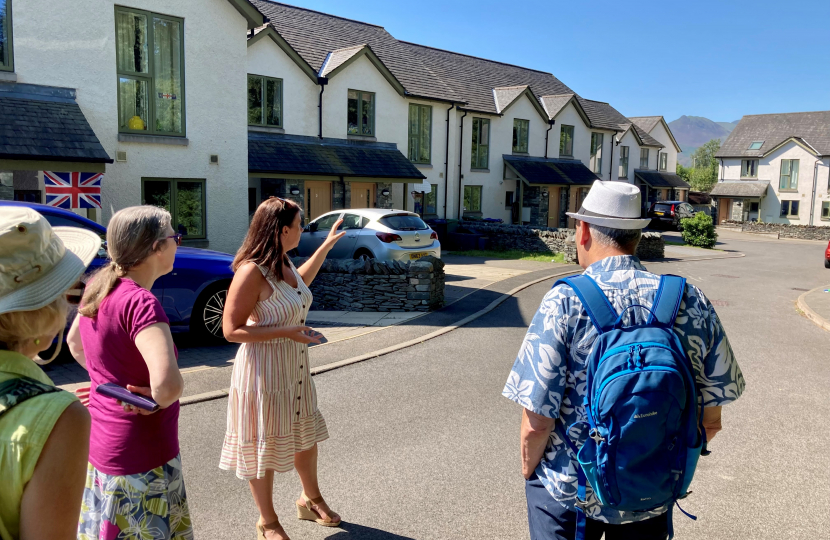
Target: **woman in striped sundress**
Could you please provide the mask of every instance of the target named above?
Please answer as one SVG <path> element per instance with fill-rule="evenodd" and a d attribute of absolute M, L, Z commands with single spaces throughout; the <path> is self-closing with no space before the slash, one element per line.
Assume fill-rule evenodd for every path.
<path fill-rule="evenodd" d="M 274 509 L 272 496 L 274 471 L 285 472 L 296 468 L 304 490 L 296 503 L 299 519 L 313 520 L 324 526 L 338 526 L 340 516 L 332 511 L 321 496 L 317 478 L 317 443 L 328 438 L 326 424 L 317 406 L 316 394 L 308 363 L 308 344 L 318 342 L 304 323 L 313 298 L 308 287 L 318 272 L 328 252 L 345 232 L 336 233 L 342 219 L 334 225 L 324 243 L 300 269 L 295 268 L 286 253 L 298 246 L 302 231 L 300 207 L 291 201 L 273 197 L 260 204 L 254 216 L 246 238 L 233 263 L 235 275 L 228 292 L 223 321 L 224 335 L 229 341 L 241 343 L 235 362 L 230 389 L 226 432 L 219 468 L 236 471 L 238 478 L 247 480 L 260 514 L 257 528 L 258 540 L 288 540 Z"/>

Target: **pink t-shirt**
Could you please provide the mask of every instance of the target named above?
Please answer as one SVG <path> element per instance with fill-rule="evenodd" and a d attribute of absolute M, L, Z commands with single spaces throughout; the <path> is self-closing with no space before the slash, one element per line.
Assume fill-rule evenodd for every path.
<path fill-rule="evenodd" d="M 170 323 L 158 299 L 150 292 L 129 279 L 118 279 L 116 286 L 101 304 L 95 318 L 80 317 L 80 330 L 91 386 L 89 410 L 92 418 L 89 460 L 96 469 L 109 475 L 127 475 L 147 472 L 166 463 L 179 454 L 178 429 L 179 402 L 150 415 L 126 413 L 116 400 L 96 393 L 96 385 L 112 382 L 125 387 L 129 385 L 149 387 L 150 381 L 148 368 L 134 341 L 138 333 L 154 323 Z"/>

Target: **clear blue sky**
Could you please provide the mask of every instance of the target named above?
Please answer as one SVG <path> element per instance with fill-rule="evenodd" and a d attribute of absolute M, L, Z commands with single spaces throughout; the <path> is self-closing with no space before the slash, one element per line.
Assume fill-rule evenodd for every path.
<path fill-rule="evenodd" d="M 609 102 L 626 116 L 663 115 L 669 122 L 683 115 L 704 116 L 715 121 L 733 121 L 745 114 L 830 110 L 830 0 L 769 2 L 761 1 L 642 1 L 527 0 L 510 2 L 486 0 L 365 0 L 345 2 L 341 0 L 294 0 L 287 3 L 382 26 L 399 39 L 550 72 L 582 96 Z"/>

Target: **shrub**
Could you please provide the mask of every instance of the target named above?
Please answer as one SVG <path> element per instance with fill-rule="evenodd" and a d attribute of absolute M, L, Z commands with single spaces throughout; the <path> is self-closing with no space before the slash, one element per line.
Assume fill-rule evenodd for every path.
<path fill-rule="evenodd" d="M 697 212 L 693 218 L 686 218 L 681 220 L 682 236 L 687 245 L 705 248 L 712 249 L 716 243 L 717 236 L 712 218 L 704 212 Z"/>

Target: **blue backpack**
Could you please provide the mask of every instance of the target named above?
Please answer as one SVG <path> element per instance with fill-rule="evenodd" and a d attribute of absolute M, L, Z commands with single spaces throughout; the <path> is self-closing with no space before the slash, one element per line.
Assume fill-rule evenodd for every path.
<path fill-rule="evenodd" d="M 578 511 L 577 540 L 584 538 L 585 518 L 585 486 L 588 481 L 602 505 L 616 510 L 640 512 L 658 509 L 669 503 L 668 518 L 669 538 L 673 538 L 672 509 L 679 499 L 686 497 L 699 457 L 705 454 L 705 432 L 702 425 L 702 409 L 698 415 L 698 392 L 692 364 L 673 328 L 685 289 L 686 279 L 675 276 L 662 276 L 652 310 L 640 305 L 632 305 L 618 315 L 599 286 L 588 276 L 580 275 L 559 280 L 555 285 L 567 284 L 574 290 L 599 334 L 587 359 L 587 391 L 584 403 L 588 419 L 568 427 L 567 432 L 576 424 L 588 424 L 589 436 L 578 450 L 567 433 L 564 438 L 576 455 L 578 463 Z M 623 314 L 632 307 L 650 311 L 645 325 L 622 327 Z"/>

